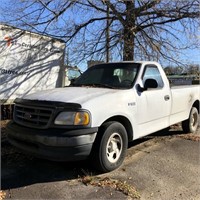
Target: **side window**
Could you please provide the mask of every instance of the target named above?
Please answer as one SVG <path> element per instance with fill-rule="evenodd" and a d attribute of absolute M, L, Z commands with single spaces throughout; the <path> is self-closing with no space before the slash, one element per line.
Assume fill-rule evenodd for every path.
<path fill-rule="evenodd" d="M 154 79 L 156 80 L 158 84 L 158 88 L 162 88 L 164 85 L 161 75 L 157 67 L 155 66 L 146 66 L 143 76 L 143 85 L 147 79 Z"/>

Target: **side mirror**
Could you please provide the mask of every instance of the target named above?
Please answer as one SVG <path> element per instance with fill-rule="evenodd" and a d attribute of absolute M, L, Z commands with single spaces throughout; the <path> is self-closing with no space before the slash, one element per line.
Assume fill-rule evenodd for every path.
<path fill-rule="evenodd" d="M 158 86 L 158 84 L 156 80 L 154 79 L 147 79 L 144 84 L 144 87 L 141 87 L 138 83 L 137 86 L 136 85 L 138 91 L 140 92 L 144 92 L 145 91 L 149 88 L 157 88 Z"/>
<path fill-rule="evenodd" d="M 146 89 L 140 86 L 140 84 L 138 84 L 136 85 L 137 91 L 141 93 L 145 91 Z"/>
<path fill-rule="evenodd" d="M 144 84 L 144 88 L 146 89 L 151 88 L 157 88 L 158 86 L 158 84 L 156 80 L 154 79 L 147 79 Z"/>

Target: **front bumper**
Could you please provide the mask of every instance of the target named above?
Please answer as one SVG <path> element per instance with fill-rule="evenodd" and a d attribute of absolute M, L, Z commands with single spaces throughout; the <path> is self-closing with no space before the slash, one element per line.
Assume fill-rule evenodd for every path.
<path fill-rule="evenodd" d="M 98 129 L 99 128 L 92 128 L 71 130 L 61 129 L 50 129 L 42 130 L 24 127 L 15 123 L 15 122 L 11 121 L 6 127 L 6 131 L 8 135 L 9 142 L 24 152 L 26 152 L 38 157 L 50 160 L 59 161 L 70 161 L 83 160 L 87 158 L 90 154 Z"/>

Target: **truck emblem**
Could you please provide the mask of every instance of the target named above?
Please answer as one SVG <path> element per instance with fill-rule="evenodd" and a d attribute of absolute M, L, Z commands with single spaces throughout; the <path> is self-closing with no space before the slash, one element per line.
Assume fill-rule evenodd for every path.
<path fill-rule="evenodd" d="M 25 113 L 24 115 L 24 119 L 29 120 L 33 117 L 32 116 L 30 113 Z"/>

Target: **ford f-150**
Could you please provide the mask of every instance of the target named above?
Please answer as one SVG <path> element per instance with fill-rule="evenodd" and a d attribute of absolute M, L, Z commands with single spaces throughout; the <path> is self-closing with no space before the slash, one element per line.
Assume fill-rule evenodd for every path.
<path fill-rule="evenodd" d="M 126 62 L 110 63 L 95 65 L 87 70 L 75 81 L 68 87 L 47 90 L 27 95 L 20 99 L 15 99 L 15 104 L 13 120 L 8 124 L 7 129 L 9 141 L 14 145 L 24 151 L 42 158 L 59 161 L 69 161 L 80 160 L 89 158 L 97 169 L 105 172 L 113 170 L 119 167 L 122 163 L 125 157 L 127 148 L 129 142 L 157 131 L 166 128 L 175 123 L 182 122 L 182 127 L 185 132 L 196 132 L 199 119 L 200 89 L 200 85 L 183 86 L 171 88 L 168 80 L 160 64 L 156 62 L 143 61 L 139 62 Z"/>

